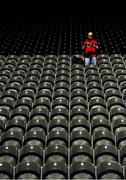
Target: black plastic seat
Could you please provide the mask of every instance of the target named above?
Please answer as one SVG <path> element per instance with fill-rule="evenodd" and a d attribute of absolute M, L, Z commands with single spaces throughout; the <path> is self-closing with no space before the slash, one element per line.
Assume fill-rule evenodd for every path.
<path fill-rule="evenodd" d="M 0 119 L 5 123 L 8 119 L 9 121 L 9 112 L 6 108 L 2 109 L 4 108 L 0 108 Z"/>
<path fill-rule="evenodd" d="M 49 92 L 53 92 L 53 85 L 51 83 L 47 82 L 42 82 L 44 83 L 40 83 L 38 86 L 38 91 L 45 90 L 45 89 L 51 91 Z"/>
<path fill-rule="evenodd" d="M 71 91 L 74 91 L 76 89 L 81 89 L 85 91 L 86 91 L 86 87 L 84 83 L 80 82 L 74 82 L 71 86 Z"/>
<path fill-rule="evenodd" d="M 26 127 L 26 121 L 18 119 L 14 119 L 7 121 L 6 127 L 6 131 L 19 132 L 23 134 L 25 133 Z"/>
<path fill-rule="evenodd" d="M 41 74 L 42 69 L 40 65 L 38 64 L 34 64 L 30 66 L 29 71 L 36 70 L 38 70 Z"/>
<path fill-rule="evenodd" d="M 0 162 L 0 179 L 12 179 L 13 177 L 13 167 L 10 163 L 4 162 Z"/>
<path fill-rule="evenodd" d="M 92 98 L 97 97 L 102 97 L 100 98 L 104 99 L 104 95 L 102 91 L 98 89 L 91 89 L 88 93 L 88 100 L 89 102 Z"/>
<path fill-rule="evenodd" d="M 71 67 L 71 71 L 73 72 L 75 70 L 79 70 L 83 71 L 83 66 L 79 64 L 73 64 Z"/>
<path fill-rule="evenodd" d="M 118 162 L 118 152 L 116 147 L 112 145 L 101 145 L 97 146 L 94 153 L 95 155 L 95 161 L 97 165 L 100 164 L 105 161 L 109 162 L 116 161 Z"/>
<path fill-rule="evenodd" d="M 27 77 L 32 76 L 34 76 L 38 78 L 39 80 L 40 78 L 40 72 L 37 70 L 31 70 L 33 71 L 28 71 L 27 76 Z"/>
<path fill-rule="evenodd" d="M 18 179 L 40 179 L 41 173 L 41 169 L 40 165 L 36 164 L 38 163 L 30 162 L 22 162 L 16 165 L 15 174 L 15 178 Z"/>
<path fill-rule="evenodd" d="M 86 101 L 87 97 L 86 91 L 85 91 L 81 89 L 76 89 L 72 91 L 71 94 L 71 100 L 74 98 L 79 97 L 83 97 Z"/>
<path fill-rule="evenodd" d="M 75 97 L 77 98 L 73 98 L 71 101 L 70 106 L 71 110 L 73 107 L 80 106 L 87 108 L 88 105 L 86 100 L 82 97 Z"/>
<path fill-rule="evenodd" d="M 21 76 L 14 76 L 10 78 L 9 83 L 16 82 L 20 84 L 21 86 L 23 83 L 23 77 Z"/>
<path fill-rule="evenodd" d="M 104 69 L 100 72 L 100 77 L 102 78 L 107 75 L 109 76 L 110 74 L 110 76 L 114 74 L 113 73 L 112 70 Z"/>
<path fill-rule="evenodd" d="M 91 132 L 93 133 L 100 130 L 105 131 L 106 130 L 110 130 L 111 132 L 111 125 L 108 119 L 104 118 L 106 119 L 96 119 L 92 120 L 91 125 Z"/>
<path fill-rule="evenodd" d="M 85 73 L 87 73 L 87 71 L 92 69 L 97 71 L 98 69 L 99 68 L 95 65 L 91 64 L 89 66 L 88 64 L 85 68 Z"/>
<path fill-rule="evenodd" d="M 97 98 L 92 98 L 89 102 L 89 109 L 90 111 L 92 107 L 93 108 L 95 106 L 104 106 L 102 107 L 106 108 L 106 104 L 103 98 L 99 97 L 95 97 Z"/>
<path fill-rule="evenodd" d="M 63 89 L 58 89 L 60 90 L 56 90 L 53 95 L 53 100 L 59 97 L 63 97 L 67 99 L 68 101 L 69 99 L 69 92 L 67 90 Z"/>
<path fill-rule="evenodd" d="M 51 77 L 55 78 L 55 72 L 52 70 L 44 70 L 42 74 L 41 79 L 45 76 L 53 76 Z"/>
<path fill-rule="evenodd" d="M 49 123 L 49 131 L 54 130 L 52 131 L 56 130 L 54 131 L 58 130 L 56 131 L 62 131 L 66 130 L 67 133 L 68 131 L 68 121 L 66 119 L 58 118 L 56 119 L 52 119 Z"/>
<path fill-rule="evenodd" d="M 0 76 L 2 76 L 8 79 L 9 78 L 11 77 L 11 72 L 7 70 L 1 70 L 0 72 Z"/>
<path fill-rule="evenodd" d="M 67 108 L 68 110 L 69 108 L 69 101 L 67 99 L 63 97 L 61 97 L 54 99 L 54 101 L 52 103 L 52 109 L 58 106 L 63 106 Z"/>
<path fill-rule="evenodd" d="M 65 64 L 62 64 L 58 66 L 57 71 L 65 70 L 69 72 L 70 71 L 70 67 Z"/>
<path fill-rule="evenodd" d="M 17 71 L 22 70 L 26 71 L 24 72 L 27 73 L 28 69 L 27 65 L 23 64 L 19 65 L 21 64 L 17 65 L 15 69 Z"/>
<path fill-rule="evenodd" d="M 119 149 L 123 148 L 124 145 L 125 147 L 126 141 L 126 131 L 124 130 L 122 131 L 121 131 L 117 134 L 116 138 L 117 146 Z"/>
<path fill-rule="evenodd" d="M 126 75 L 122 75 L 118 76 L 117 81 L 118 79 L 118 84 L 120 85 L 126 81 Z"/>
<path fill-rule="evenodd" d="M 10 119 L 16 118 L 16 117 L 20 119 L 22 117 L 25 121 L 26 119 L 26 123 L 29 119 L 29 112 L 26 108 L 22 107 L 17 107 L 19 108 L 16 108 L 12 110 L 10 115 Z"/>
<path fill-rule="evenodd" d="M 50 76 L 52 75 L 46 75 L 48 76 L 41 77 L 40 83 L 48 82 L 52 84 L 53 86 L 54 84 L 54 77 Z"/>
<path fill-rule="evenodd" d="M 97 175 L 98 179 L 122 179 L 124 178 L 123 174 L 123 170 L 121 165 L 117 162 L 114 161 L 110 162 L 109 162 L 105 161 L 107 162 L 102 162 L 98 167 Z"/>
<path fill-rule="evenodd" d="M 37 99 L 34 103 L 33 108 L 40 107 L 44 107 L 48 109 L 50 112 L 51 107 L 50 100 L 46 98 L 39 98 L 41 99 Z"/>
<path fill-rule="evenodd" d="M 105 130 L 106 131 L 98 130 L 100 131 L 96 131 L 93 135 L 93 143 L 95 147 L 99 146 L 100 145 L 114 145 L 115 143 L 114 135 L 113 135 L 111 131 Z"/>
<path fill-rule="evenodd" d="M 123 166 L 126 165 L 126 145 L 124 145 L 120 150 L 120 161 Z"/>
<path fill-rule="evenodd" d="M 39 81 L 38 77 L 34 76 L 29 76 L 25 78 L 24 83 L 28 83 L 31 82 L 36 84 L 36 87 L 38 85 Z"/>
<path fill-rule="evenodd" d="M 49 145 L 45 150 L 45 162 L 62 162 L 66 164 L 68 163 L 68 155 L 67 148 L 65 146 L 61 145 Z"/>
<path fill-rule="evenodd" d="M 71 146 L 80 145 L 91 145 L 91 137 L 89 132 L 85 130 L 84 132 L 84 130 L 82 131 L 77 130 L 79 131 L 74 131 L 71 133 L 71 137 L 70 142 Z"/>
<path fill-rule="evenodd" d="M 8 65 L 5 64 L 2 69 L 3 71 L 7 70 L 11 72 L 12 73 L 14 69 L 14 66 L 11 64 L 6 64 Z"/>
<path fill-rule="evenodd" d="M 15 108 L 21 107 L 25 108 L 29 111 L 31 111 L 32 107 L 32 100 L 31 99 L 27 99 L 21 98 L 22 99 L 18 99 L 15 104 Z"/>
<path fill-rule="evenodd" d="M 89 84 L 91 82 L 96 82 L 101 83 L 101 81 L 99 77 L 94 75 L 89 75 L 86 80 L 86 83 Z"/>
<path fill-rule="evenodd" d="M 103 58 L 99 59 L 97 62 L 98 66 L 100 66 L 102 64 L 110 64 L 109 59 Z"/>
<path fill-rule="evenodd" d="M 112 108 L 110 112 L 110 118 L 112 121 L 112 122 L 117 119 L 120 117 L 118 116 L 122 116 L 120 115 L 125 116 L 126 116 L 126 108 L 116 106 Z"/>
<path fill-rule="evenodd" d="M 107 119 L 108 117 L 108 111 L 102 106 L 96 106 L 90 110 L 90 119 L 94 118 L 92 117 L 98 115 L 102 115 L 106 117 Z"/>
<path fill-rule="evenodd" d="M 8 163 L 12 165 L 16 165 L 16 164 L 18 161 L 18 149 L 16 147 L 10 146 L 0 146 L 0 162 L 1 162 L 5 163 L 3 162 Z"/>
<path fill-rule="evenodd" d="M 20 89 L 20 85 L 18 83 L 14 82 L 12 83 L 7 84 L 6 88 L 5 86 L 5 91 L 10 90 L 12 89 L 16 91 L 16 93 L 19 93 Z"/>
<path fill-rule="evenodd" d="M 1 145 L 4 146 L 2 145 L 7 146 L 11 146 L 19 148 L 22 146 L 22 134 L 19 132 L 14 132 L 8 131 L 4 133 L 3 132 L 1 139 Z"/>
<path fill-rule="evenodd" d="M 99 75 L 98 71 L 93 69 L 89 69 L 86 73 L 86 78 L 88 78 L 90 76 L 94 76 L 99 77 Z"/>
<path fill-rule="evenodd" d="M 111 82 L 115 82 L 116 84 L 116 80 L 114 76 L 115 75 L 104 75 L 102 78 L 102 85 L 104 86 L 105 83 L 109 81 Z"/>
<path fill-rule="evenodd" d="M 49 110 L 47 108 L 41 107 L 37 107 L 33 109 L 30 115 L 30 119 L 35 118 L 33 117 L 37 116 L 35 117 L 44 116 L 48 122 L 49 118 Z"/>
<path fill-rule="evenodd" d="M 63 82 L 67 82 L 65 83 L 69 84 L 69 78 L 66 76 L 62 75 L 57 77 L 56 76 L 55 83 Z"/>
<path fill-rule="evenodd" d="M 78 76 L 76 75 L 84 77 L 84 73 L 83 70 L 77 69 L 73 70 L 71 73 L 71 77 Z"/>
<path fill-rule="evenodd" d="M 51 130 L 48 135 L 47 139 L 46 146 L 53 145 L 63 145 L 67 147 L 68 145 L 68 133 L 67 135 L 66 131 L 56 131 L 58 130 L 55 131 Z"/>
<path fill-rule="evenodd" d="M 4 76 L 0 76 L 0 83 L 4 86 L 7 84 L 8 78 Z"/>
<path fill-rule="evenodd" d="M 124 131 L 126 130 L 126 119 L 123 119 L 122 117 L 117 119 L 113 122 L 113 132 L 117 135 L 119 132 Z"/>
<path fill-rule="evenodd" d="M 37 118 L 39 119 L 36 118 L 35 120 L 34 118 L 32 119 L 29 121 L 28 120 L 27 127 L 27 131 L 36 131 L 43 132 L 45 135 L 47 132 L 47 122 L 42 119 Z"/>
<path fill-rule="evenodd" d="M 23 145 L 24 145 L 39 146 L 43 148 L 45 147 L 45 134 L 43 132 L 35 131 L 29 131 L 25 134 L 24 139 Z"/>
<path fill-rule="evenodd" d="M 6 109 L 10 112 L 14 107 L 14 103 L 13 100 L 12 100 L 8 98 L 2 98 L 4 99 L 0 99 L 0 109 Z"/>
<path fill-rule="evenodd" d="M 112 89 L 119 90 L 118 84 L 114 82 L 108 81 L 110 82 L 106 82 L 103 87 L 104 91 L 105 94 L 108 90 Z"/>
<path fill-rule="evenodd" d="M 75 77 L 74 75 L 71 79 L 71 84 L 75 83 L 76 82 L 83 82 L 81 83 L 85 84 L 85 80 L 84 77 L 77 75 Z"/>
<path fill-rule="evenodd" d="M 89 179 L 95 179 L 95 167 L 91 162 L 85 161 L 87 162 L 76 162 L 71 165 L 70 170 L 70 175 L 71 179 L 86 179 L 84 180 Z"/>
<path fill-rule="evenodd" d="M 85 130 L 83 131 L 87 130 L 88 132 L 90 129 L 90 125 L 88 121 L 87 120 L 87 119 L 82 118 L 84 119 L 78 118 L 75 119 L 73 118 L 70 123 L 70 130 L 71 132 L 80 130 L 81 131 Z"/>
<path fill-rule="evenodd" d="M 6 124 L 1 118 L 0 123 L 0 131 L 1 135 L 3 131 L 4 133 L 5 128 L 5 124 Z"/>
<path fill-rule="evenodd" d="M 99 73 L 101 73 L 101 71 L 107 69 L 108 70 L 112 70 L 112 68 L 110 64 L 101 64 L 99 67 Z"/>
<path fill-rule="evenodd" d="M 114 98 L 112 97 L 122 98 L 120 91 L 115 89 L 110 89 L 106 91 L 105 96 L 107 102 L 108 100 Z"/>
<path fill-rule="evenodd" d="M 56 66 L 56 60 L 49 58 L 51 59 L 46 59 L 44 63 L 44 65 L 51 64 Z"/>
<path fill-rule="evenodd" d="M 120 90 L 123 94 L 123 91 L 125 91 L 126 87 L 126 82 L 124 82 L 120 84 Z"/>
<path fill-rule="evenodd" d="M 114 64 L 113 67 L 114 72 L 118 70 L 118 69 L 122 69 L 126 70 L 126 69 L 124 64 Z"/>
<path fill-rule="evenodd" d="M 43 151 L 42 147 L 38 146 L 26 145 L 27 146 L 23 146 L 21 149 L 20 154 L 20 161 L 25 162 L 33 162 L 41 165 L 42 163 L 43 165 Z"/>
<path fill-rule="evenodd" d="M 18 77 L 22 76 L 20 77 L 25 78 L 26 74 L 24 70 L 16 70 L 18 71 L 14 71 L 12 75 L 13 77 L 20 76 Z"/>
<path fill-rule="evenodd" d="M 93 161 L 93 151 L 91 147 L 87 145 L 75 145 L 74 147 L 73 145 L 70 151 L 70 160 L 71 164 L 75 163 L 76 162 L 87 162 L 87 161 L 92 163 Z"/>
<path fill-rule="evenodd" d="M 43 179 L 67 179 L 68 177 L 68 169 L 66 164 L 62 162 L 48 162 L 44 165 L 43 170 Z"/>
<path fill-rule="evenodd" d="M 60 70 L 56 72 L 56 77 L 63 75 L 69 77 L 70 75 L 69 71 L 62 69 L 64 70 Z"/>
<path fill-rule="evenodd" d="M 4 91 L 1 96 L 1 98 L 11 99 L 13 102 L 16 101 L 17 97 L 17 93 L 16 93 L 12 90 L 6 90 L 8 91 Z"/>
<path fill-rule="evenodd" d="M 109 99 L 108 98 L 107 105 L 109 111 L 114 107 L 116 106 L 125 108 L 125 104 L 123 100 L 121 98 L 111 97 L 113 98 Z"/>
<path fill-rule="evenodd" d="M 71 120 L 74 116 L 78 116 L 78 115 L 86 117 L 88 120 L 88 110 L 84 107 L 79 106 L 81 107 L 75 107 L 77 106 L 73 107 L 71 111 L 70 112 L 70 116 Z"/>
<path fill-rule="evenodd" d="M 101 91 L 102 89 L 101 83 L 95 82 L 90 82 L 87 86 L 87 92 L 88 92 L 93 89 L 97 89 Z"/>
<path fill-rule="evenodd" d="M 52 94 L 50 90 L 48 89 L 43 89 L 39 91 L 36 95 L 36 99 L 45 97 L 49 99 L 51 102 L 52 98 Z"/>
<path fill-rule="evenodd" d="M 55 72 L 56 70 L 56 66 L 53 64 L 45 64 L 43 69 L 44 71 L 49 70 L 51 70 Z"/>

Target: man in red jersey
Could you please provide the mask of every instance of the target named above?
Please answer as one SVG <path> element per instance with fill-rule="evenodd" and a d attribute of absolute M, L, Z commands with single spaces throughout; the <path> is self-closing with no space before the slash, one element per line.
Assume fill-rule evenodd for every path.
<path fill-rule="evenodd" d="M 94 33 L 90 32 L 88 34 L 88 39 L 84 41 L 83 47 L 82 48 L 84 49 L 84 53 L 85 65 L 91 64 L 95 64 L 96 66 L 96 59 L 98 47 L 97 41 L 93 39 L 93 34 Z"/>

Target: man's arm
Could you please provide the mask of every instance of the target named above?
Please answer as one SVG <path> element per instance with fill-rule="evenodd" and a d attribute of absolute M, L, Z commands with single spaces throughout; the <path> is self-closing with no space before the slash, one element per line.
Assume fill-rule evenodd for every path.
<path fill-rule="evenodd" d="M 95 47 L 97 49 L 98 49 L 98 45 L 97 42 L 96 42 L 92 44 L 94 48 Z"/>

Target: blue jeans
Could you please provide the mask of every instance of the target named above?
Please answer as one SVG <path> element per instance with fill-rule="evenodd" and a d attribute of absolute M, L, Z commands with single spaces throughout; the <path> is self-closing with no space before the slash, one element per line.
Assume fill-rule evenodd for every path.
<path fill-rule="evenodd" d="M 88 57 L 90 58 L 85 58 L 85 65 L 93 64 L 96 65 L 96 57 L 90 57 L 92 58 Z M 90 63 L 90 61 L 91 61 L 91 62 Z"/>

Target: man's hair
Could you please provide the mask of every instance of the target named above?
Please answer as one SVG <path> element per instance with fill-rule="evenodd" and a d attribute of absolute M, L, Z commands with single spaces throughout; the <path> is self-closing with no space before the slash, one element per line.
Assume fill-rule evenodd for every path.
<path fill-rule="evenodd" d="M 93 36 L 93 33 L 92 32 L 88 32 L 88 36 Z"/>

